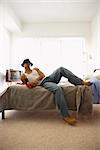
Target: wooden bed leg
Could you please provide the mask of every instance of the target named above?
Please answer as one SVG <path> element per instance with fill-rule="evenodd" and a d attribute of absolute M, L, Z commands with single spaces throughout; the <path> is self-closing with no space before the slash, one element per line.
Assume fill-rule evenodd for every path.
<path fill-rule="evenodd" d="M 5 119 L 5 111 L 3 109 L 2 114 L 2 119 Z"/>

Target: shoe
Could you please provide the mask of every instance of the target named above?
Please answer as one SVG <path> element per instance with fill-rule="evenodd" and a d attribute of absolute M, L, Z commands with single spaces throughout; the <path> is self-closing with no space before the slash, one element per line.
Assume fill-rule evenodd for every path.
<path fill-rule="evenodd" d="M 77 122 L 76 118 L 72 116 L 67 116 L 69 117 L 64 117 L 63 120 L 69 124 L 71 125 L 75 125 L 76 121 Z"/>

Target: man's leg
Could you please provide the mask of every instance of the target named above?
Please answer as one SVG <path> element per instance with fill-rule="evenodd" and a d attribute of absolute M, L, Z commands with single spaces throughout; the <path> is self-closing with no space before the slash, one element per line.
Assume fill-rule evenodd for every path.
<path fill-rule="evenodd" d="M 61 114 L 63 117 L 63 118 L 67 118 L 66 122 L 70 124 L 72 124 L 76 123 L 76 122 L 75 118 L 71 117 L 70 116 L 68 112 L 68 110 L 67 103 L 66 103 L 63 91 L 63 89 L 55 83 L 49 82 L 45 82 L 42 86 L 50 91 L 54 93 L 55 102 L 56 104 L 60 110 Z"/>
<path fill-rule="evenodd" d="M 67 78 L 69 82 L 75 85 L 82 85 L 83 84 L 83 80 L 75 75 L 70 71 L 67 69 L 63 67 L 60 67 L 54 71 L 50 76 L 48 76 L 50 81 L 52 82 L 59 83 L 59 82 L 61 79 L 61 77 L 63 77 Z"/>
<path fill-rule="evenodd" d="M 61 113 L 63 117 L 65 117 L 69 115 L 68 112 L 67 104 L 66 104 L 63 92 L 62 88 L 55 83 L 51 82 L 47 82 L 42 85 L 42 86 L 50 91 L 54 93 L 55 101 L 55 102 L 60 110 Z"/>

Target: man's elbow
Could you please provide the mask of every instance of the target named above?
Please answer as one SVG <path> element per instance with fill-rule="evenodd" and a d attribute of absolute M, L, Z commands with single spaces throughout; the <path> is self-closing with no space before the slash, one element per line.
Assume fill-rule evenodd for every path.
<path fill-rule="evenodd" d="M 23 83 L 24 84 L 25 84 L 29 81 L 28 80 L 23 74 L 21 77 L 22 78 L 20 78 Z"/>
<path fill-rule="evenodd" d="M 46 76 L 43 74 L 42 77 L 43 78 Z"/>
<path fill-rule="evenodd" d="M 41 73 L 40 76 L 41 79 L 45 77 L 44 73 Z"/>

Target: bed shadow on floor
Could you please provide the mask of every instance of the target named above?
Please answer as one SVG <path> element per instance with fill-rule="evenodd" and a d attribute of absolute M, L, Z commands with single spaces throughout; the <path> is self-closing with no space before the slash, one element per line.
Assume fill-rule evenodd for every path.
<path fill-rule="evenodd" d="M 29 121 L 27 120 L 36 121 L 48 121 L 57 122 L 61 122 L 62 118 L 59 112 L 55 110 L 41 110 L 32 112 L 22 111 L 10 110 L 6 110 L 5 113 L 5 120 L 8 120 L 9 118 L 9 122 L 11 120 L 16 120 L 18 121 L 22 120 L 26 121 L 24 120 Z M 91 123 L 89 122 L 94 123 L 100 121 L 100 105 L 94 105 L 93 107 L 93 111 L 92 115 L 88 116 L 84 115 L 86 116 L 80 115 L 82 116 L 78 116 L 78 122 Z M 77 116 L 77 113 L 76 112 L 72 112 L 70 113 L 74 115 Z"/>

